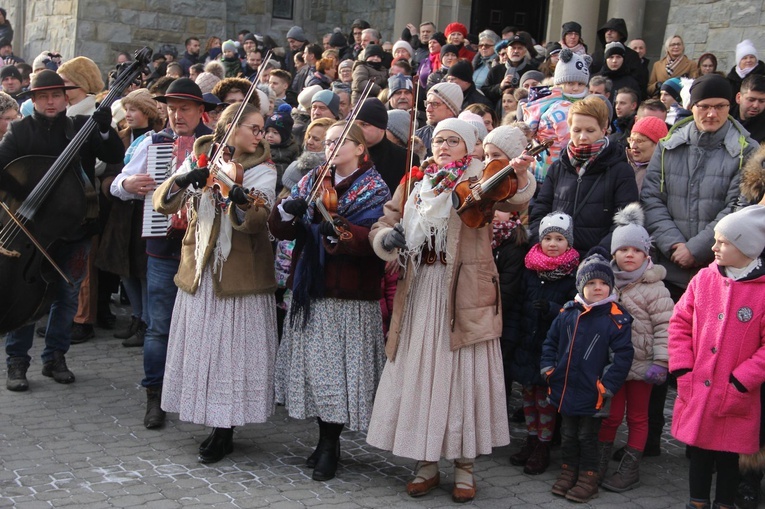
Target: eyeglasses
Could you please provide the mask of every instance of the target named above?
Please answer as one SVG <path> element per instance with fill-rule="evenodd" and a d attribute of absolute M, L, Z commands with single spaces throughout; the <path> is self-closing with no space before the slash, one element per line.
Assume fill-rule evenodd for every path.
<path fill-rule="evenodd" d="M 724 111 L 730 107 L 730 103 L 724 103 L 720 104 L 711 105 L 703 104 L 695 104 L 694 107 L 698 109 L 702 113 L 706 113 L 713 109 L 717 112 L 720 113 Z"/>
<path fill-rule="evenodd" d="M 444 138 L 439 137 L 432 140 L 432 148 L 436 147 L 441 146 L 446 143 L 448 147 L 457 147 L 462 140 L 458 137 L 454 137 Z"/>
<path fill-rule="evenodd" d="M 333 140 L 326 140 L 322 142 L 322 143 L 325 148 L 329 148 L 337 144 L 339 140 L 340 139 L 335 139 Z M 349 140 L 347 139 L 343 140 L 343 145 Z"/>
<path fill-rule="evenodd" d="M 683 43 L 679 42 L 674 42 L 669 44 L 670 47 L 678 47 L 683 46 Z"/>
<path fill-rule="evenodd" d="M 444 105 L 444 103 L 433 101 L 426 101 L 425 104 L 426 108 L 430 107 L 434 109 L 436 109 Z"/>
<path fill-rule="evenodd" d="M 643 144 L 652 141 L 646 138 L 644 138 L 628 137 L 627 140 L 628 144 L 632 145 L 635 144 Z"/>
<path fill-rule="evenodd" d="M 240 124 L 240 127 L 246 127 L 250 128 L 251 131 L 254 136 L 259 137 L 264 135 L 266 131 L 262 129 L 260 125 L 254 124 Z"/>
<path fill-rule="evenodd" d="M 484 43 L 477 46 L 480 48 L 490 48 L 494 46 L 491 44 Z"/>

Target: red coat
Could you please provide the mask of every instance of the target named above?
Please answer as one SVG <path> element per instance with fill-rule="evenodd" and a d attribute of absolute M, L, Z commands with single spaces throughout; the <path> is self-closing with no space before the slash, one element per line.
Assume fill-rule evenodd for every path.
<path fill-rule="evenodd" d="M 765 271 L 758 268 L 756 277 L 735 281 L 723 275 L 715 262 L 700 271 L 691 281 L 687 290 L 675 307 L 669 326 L 669 368 L 671 372 L 687 369 L 692 371 L 677 378 L 678 397 L 675 403 L 671 433 L 679 440 L 687 444 L 711 450 L 748 454 L 755 453 L 759 448 L 760 404 L 760 387 L 765 381 Z M 748 390 L 742 393 L 729 381 L 731 374 Z"/>

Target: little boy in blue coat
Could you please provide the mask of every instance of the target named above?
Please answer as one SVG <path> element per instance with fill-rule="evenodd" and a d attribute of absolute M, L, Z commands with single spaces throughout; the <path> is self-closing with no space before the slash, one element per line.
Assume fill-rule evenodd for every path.
<path fill-rule="evenodd" d="M 602 419 L 609 414 L 608 401 L 621 387 L 627 377 L 633 358 L 633 348 L 631 340 L 631 315 L 617 303 L 617 296 L 613 293 L 614 277 L 607 251 L 599 246 L 592 249 L 577 270 L 576 281 L 577 294 L 574 301 L 567 302 L 552 324 L 543 346 L 540 371 L 548 378 L 550 403 L 556 406 L 562 417 L 561 433 L 562 471 L 552 489 L 553 493 L 581 503 L 596 497 L 598 492 L 598 435 Z"/>

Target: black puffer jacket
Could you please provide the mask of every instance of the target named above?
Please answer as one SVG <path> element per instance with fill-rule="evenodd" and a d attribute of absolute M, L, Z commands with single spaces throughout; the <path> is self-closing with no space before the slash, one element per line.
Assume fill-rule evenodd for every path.
<path fill-rule="evenodd" d="M 593 62 L 591 68 L 593 73 L 602 68 L 604 64 L 605 33 L 610 29 L 617 31 L 620 35 L 619 41 L 625 46 L 624 66 L 629 72 L 638 82 L 640 86 L 640 92 L 643 97 L 646 96 L 649 74 L 648 68 L 643 66 L 639 55 L 627 45 L 628 33 L 625 20 L 621 18 L 611 18 L 602 26 L 597 30 L 597 36 L 600 43 L 599 47 L 593 55 Z"/>
<path fill-rule="evenodd" d="M 613 216 L 615 212 L 632 202 L 638 201 L 639 197 L 634 171 L 627 162 L 625 154 L 618 144 L 609 144 L 591 165 L 580 179 L 565 150 L 561 154 L 560 159 L 551 165 L 546 178 L 531 211 L 531 243 L 538 242 L 539 222 L 548 214 L 554 211 L 561 211 L 573 217 L 574 229 L 574 247 L 584 256 L 590 248 L 599 244 L 610 250 L 610 234 L 614 227 Z"/>
<path fill-rule="evenodd" d="M 736 103 L 736 96 L 740 90 L 741 84 L 744 80 L 736 73 L 736 66 L 733 66 L 727 76 L 727 78 L 731 85 L 732 89 L 732 93 L 731 102 Z M 754 69 L 747 75 L 765 75 L 765 63 L 759 59 L 758 62 Z"/>

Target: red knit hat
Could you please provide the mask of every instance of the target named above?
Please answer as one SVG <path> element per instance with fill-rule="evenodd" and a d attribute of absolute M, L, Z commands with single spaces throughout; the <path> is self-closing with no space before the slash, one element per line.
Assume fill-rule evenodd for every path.
<path fill-rule="evenodd" d="M 455 32 L 459 32 L 464 36 L 462 37 L 467 37 L 468 31 L 465 25 L 458 22 L 454 22 L 447 25 L 444 34 L 447 38 L 451 33 Z"/>
<path fill-rule="evenodd" d="M 644 135 L 656 143 L 668 134 L 668 130 L 665 122 L 658 118 L 651 116 L 647 116 L 636 121 L 631 131 L 633 133 L 638 133 Z"/>

